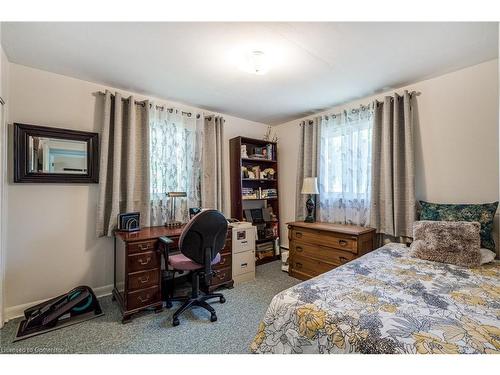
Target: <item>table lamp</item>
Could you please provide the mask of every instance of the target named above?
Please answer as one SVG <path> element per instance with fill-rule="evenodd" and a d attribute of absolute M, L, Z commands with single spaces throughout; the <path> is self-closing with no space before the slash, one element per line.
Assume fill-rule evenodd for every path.
<path fill-rule="evenodd" d="M 175 220 L 176 204 L 176 198 L 183 197 L 187 197 L 187 193 L 185 192 L 168 192 L 167 195 L 168 198 L 171 198 L 170 203 L 170 217 L 165 224 L 165 226 L 170 227 L 178 227 L 182 225 L 184 223 Z"/>
<path fill-rule="evenodd" d="M 314 213 L 315 203 L 313 199 L 313 195 L 319 194 L 317 183 L 317 177 L 305 177 L 303 181 L 302 189 L 300 194 L 308 194 L 309 196 L 306 202 L 306 207 L 308 212 L 307 216 L 304 221 L 310 223 L 315 222 Z"/>

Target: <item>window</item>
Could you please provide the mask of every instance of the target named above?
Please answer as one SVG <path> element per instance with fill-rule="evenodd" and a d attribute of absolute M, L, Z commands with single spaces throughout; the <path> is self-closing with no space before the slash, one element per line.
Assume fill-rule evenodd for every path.
<path fill-rule="evenodd" d="M 188 207 L 200 207 L 200 166 L 201 144 L 200 140 L 201 124 L 199 119 L 195 116 L 189 117 L 173 112 L 157 110 L 153 107 L 150 113 L 150 161 L 151 167 L 150 171 L 151 195 L 151 225 L 163 225 L 170 217 L 170 198 L 166 197 L 168 192 L 187 192 L 187 198 L 176 198 L 176 211 L 173 217 L 175 220 L 186 221 L 188 217 Z"/>
<path fill-rule="evenodd" d="M 323 118 L 320 127 L 321 136 L 319 170 L 319 185 L 320 190 L 319 203 L 319 212 L 320 220 L 339 223 L 367 225 L 369 220 L 371 169 L 372 118 L 370 109 L 365 106 L 355 110 L 336 115 Z"/>

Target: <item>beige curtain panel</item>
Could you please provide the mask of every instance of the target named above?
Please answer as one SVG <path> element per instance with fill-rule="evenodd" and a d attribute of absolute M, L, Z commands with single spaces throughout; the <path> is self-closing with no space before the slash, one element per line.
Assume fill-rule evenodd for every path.
<path fill-rule="evenodd" d="M 374 114 L 372 156 L 372 177 L 370 217 L 370 226 L 376 228 L 376 232 L 395 237 L 412 237 L 412 226 L 416 216 L 415 193 L 415 177 L 414 154 L 413 126 L 414 120 L 415 96 L 405 91 L 403 96 L 396 95 L 385 97 L 384 102 L 374 102 Z"/>
<path fill-rule="evenodd" d="M 225 121 L 223 117 L 215 116 L 209 116 L 204 119 L 202 162 L 201 197 L 202 208 L 207 208 L 216 209 L 225 213 L 226 204 L 225 199 L 224 175 L 225 171 L 224 160 L 224 125 Z"/>
<path fill-rule="evenodd" d="M 307 120 L 300 123 L 300 129 L 301 135 L 300 140 L 298 160 L 298 165 L 296 185 L 296 205 L 295 203 L 296 220 L 300 221 L 304 220 L 306 213 L 305 203 L 308 197 L 305 195 L 301 194 L 301 191 L 304 177 L 317 177 L 318 169 L 318 155 L 320 136 L 320 129 L 321 117 L 317 117 L 312 120 Z"/>
<path fill-rule="evenodd" d="M 117 226 L 117 217 L 119 213 L 140 211 L 140 226 L 150 226 L 150 174 L 148 104 L 146 100 L 143 105 L 136 105 L 132 96 L 125 99 L 118 93 L 113 95 L 107 90 L 104 96 L 103 120 L 101 136 L 101 150 L 100 159 L 98 215 L 97 222 L 97 236 L 112 236 L 113 231 Z"/>

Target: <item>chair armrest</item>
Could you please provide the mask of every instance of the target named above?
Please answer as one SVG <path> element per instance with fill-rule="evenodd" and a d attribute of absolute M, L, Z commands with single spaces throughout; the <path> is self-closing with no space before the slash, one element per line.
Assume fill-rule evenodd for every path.
<path fill-rule="evenodd" d="M 159 237 L 159 241 L 168 246 L 169 245 L 170 245 L 175 242 L 170 238 L 166 236 L 161 236 L 163 237 Z"/>
<path fill-rule="evenodd" d="M 162 255 L 163 254 L 165 260 L 165 264 L 168 264 L 169 253 L 170 245 L 174 243 L 174 241 L 170 238 L 166 236 L 161 236 L 163 237 L 159 237 L 159 241 L 160 245 L 159 247 L 160 251 L 163 247 Z"/>

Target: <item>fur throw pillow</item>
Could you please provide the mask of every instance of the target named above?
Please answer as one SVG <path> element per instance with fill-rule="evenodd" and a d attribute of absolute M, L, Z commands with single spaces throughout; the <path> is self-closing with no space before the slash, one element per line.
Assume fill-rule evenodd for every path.
<path fill-rule="evenodd" d="M 474 267 L 479 266 L 481 261 L 480 244 L 480 222 L 466 222 L 462 221 L 458 222 L 446 221 L 416 221 L 413 226 L 413 242 L 410 248 L 411 256 L 432 261 L 452 264 L 465 267 Z"/>

